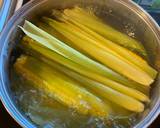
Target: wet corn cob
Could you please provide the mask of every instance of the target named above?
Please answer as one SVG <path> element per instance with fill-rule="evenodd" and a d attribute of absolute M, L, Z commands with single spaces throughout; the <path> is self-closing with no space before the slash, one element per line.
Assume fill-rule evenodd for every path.
<path fill-rule="evenodd" d="M 80 82 L 85 87 L 89 89 L 94 91 L 97 95 L 103 97 L 108 100 L 118 105 L 119 105 L 128 110 L 136 112 L 142 112 L 144 109 L 144 105 L 140 102 L 131 97 L 127 96 L 122 93 L 119 93 L 119 92 L 112 89 L 102 84 L 92 80 L 84 77 L 84 76 L 77 74 L 77 73 L 70 70 L 61 66 L 60 65 L 53 62 L 52 61 L 45 58 L 41 59 L 46 63 L 50 65 L 56 69 L 57 69 L 62 72 Z M 145 99 L 145 100 L 149 100 L 146 96 Z"/>
<path fill-rule="evenodd" d="M 34 58 L 27 56 L 21 56 L 16 62 L 14 66 L 17 73 L 21 74 L 24 78 L 28 80 L 33 82 L 37 87 L 42 89 L 54 99 L 63 104 L 68 106 L 68 107 L 76 109 L 79 112 L 83 114 L 89 114 L 93 116 L 106 117 L 107 117 L 108 113 L 108 109 L 106 104 L 101 100 L 97 97 L 89 92 L 85 89 L 81 87 L 76 83 L 64 75 L 62 74 L 50 67 L 46 64 Z"/>
<path fill-rule="evenodd" d="M 157 71 L 150 66 L 148 64 L 144 59 L 137 55 L 133 52 L 121 46 L 120 46 L 105 38 L 99 34 L 95 32 L 89 28 L 85 26 L 84 25 L 77 22 L 76 20 L 69 18 L 63 14 L 64 13 L 59 12 L 58 17 L 56 14 L 56 18 L 62 21 L 63 22 L 65 22 L 67 26 L 73 26 L 74 25 L 80 28 L 80 31 L 84 33 L 84 35 L 86 35 L 92 39 L 96 41 L 92 43 L 96 43 L 96 45 L 109 52 L 118 57 L 124 61 L 128 62 L 131 65 L 135 64 L 135 65 L 139 67 L 146 72 L 154 79 L 156 77 L 157 73 Z M 64 40 L 66 42 L 67 42 L 65 37 L 65 39 L 61 35 L 60 39 Z M 55 34 L 56 36 L 56 31 Z M 70 27 L 72 28 L 74 27 Z M 41 25 L 42 27 L 42 24 Z"/>
<path fill-rule="evenodd" d="M 37 42 L 36 42 L 32 40 L 28 40 L 27 38 L 28 42 L 27 43 L 23 42 L 24 46 L 24 50 L 27 51 L 27 45 L 29 49 L 31 49 L 33 50 L 29 52 L 36 51 L 47 58 L 57 62 L 77 72 L 85 76 L 100 82 L 118 91 L 127 95 L 135 98 L 145 102 L 148 101 L 148 98 L 142 93 L 141 92 L 131 88 L 126 87 L 120 84 L 105 77 L 98 75 L 93 72 L 90 71 L 84 67 L 65 58 L 54 52 L 49 50 L 44 47 L 37 45 Z"/>
<path fill-rule="evenodd" d="M 82 24 L 90 28 L 96 32 L 100 34 L 110 40 L 118 44 L 128 48 L 132 50 L 138 51 L 136 52 L 143 54 L 141 55 L 147 56 L 146 52 L 144 48 L 141 43 L 132 38 L 120 32 L 108 25 L 102 22 L 93 12 L 89 11 L 86 10 L 79 7 L 76 7 L 72 9 L 66 9 L 65 8 L 64 13 L 68 18 L 73 19 Z"/>
<path fill-rule="evenodd" d="M 128 63 L 119 58 L 105 50 L 101 48 L 96 45 L 98 42 L 89 37 L 87 37 L 85 33 L 80 31 L 80 29 L 73 25 L 67 25 L 63 23 L 58 22 L 52 19 L 44 17 L 43 20 L 44 21 L 54 28 L 60 33 L 71 40 L 71 42 L 70 43 L 75 46 L 79 49 L 85 52 L 91 56 L 105 65 L 109 67 L 119 73 L 139 83 L 147 86 L 151 84 L 153 81 L 153 79 L 145 72 L 140 68 L 134 65 Z M 94 45 L 93 43 L 94 41 Z M 78 32 L 75 32 L 76 31 Z"/>

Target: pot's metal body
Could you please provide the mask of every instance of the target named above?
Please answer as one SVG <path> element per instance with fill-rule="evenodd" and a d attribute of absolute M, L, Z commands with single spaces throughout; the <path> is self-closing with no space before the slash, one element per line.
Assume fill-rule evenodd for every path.
<path fill-rule="evenodd" d="M 6 108 L 13 118 L 22 126 L 28 128 L 35 128 L 36 126 L 29 121 L 20 111 L 16 105 L 14 101 L 10 87 L 9 72 L 10 59 L 12 51 L 16 44 L 20 40 L 22 33 L 17 26 L 19 25 L 23 25 L 25 19 L 32 21 L 38 16 L 53 8 L 63 8 L 70 7 L 75 5 L 80 4 L 85 6 L 92 5 L 97 8 L 97 13 L 105 20 L 111 23 L 113 21 L 112 25 L 119 29 L 123 29 L 125 25 L 133 26 L 136 38 L 142 42 L 150 55 L 151 61 L 156 68 L 160 71 L 160 30 L 158 26 L 150 16 L 143 10 L 131 1 L 127 0 L 100 0 L 102 1 L 96 0 L 56 0 L 34 0 L 28 3 L 15 14 L 8 23 L 2 33 L 0 40 L 0 51 L 1 55 L 0 62 L 0 93 L 1 99 Z M 160 112 L 160 76 L 158 76 L 151 94 L 151 103 L 147 110 L 143 114 L 140 121 L 133 127 L 137 128 L 147 128 L 151 123 L 157 117 Z"/>

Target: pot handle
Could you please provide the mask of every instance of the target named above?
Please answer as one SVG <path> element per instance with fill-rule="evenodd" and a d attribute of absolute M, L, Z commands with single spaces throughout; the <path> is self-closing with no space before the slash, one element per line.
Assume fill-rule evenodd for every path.
<path fill-rule="evenodd" d="M 16 11 L 22 6 L 23 2 L 23 0 L 0 0 L 0 5 L 1 3 L 0 10 L 0 34 L 3 29 L 5 25 L 10 18 L 14 13 Z"/>

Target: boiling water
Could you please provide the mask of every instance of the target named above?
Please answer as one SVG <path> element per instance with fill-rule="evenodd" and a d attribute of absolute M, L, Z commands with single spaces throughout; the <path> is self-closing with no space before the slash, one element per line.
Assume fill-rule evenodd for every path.
<path fill-rule="evenodd" d="M 16 74 L 15 72 L 12 72 L 12 89 L 14 93 L 17 105 L 18 105 L 20 110 L 24 113 L 25 113 L 26 117 L 39 127 L 42 128 L 128 128 L 132 126 L 136 121 L 136 115 L 132 114 L 129 116 L 111 116 L 111 115 L 106 119 L 102 119 L 94 117 L 78 114 L 75 110 L 66 107 L 53 100 L 50 96 L 43 93 L 43 90 L 39 90 L 33 87 L 32 84 Z"/>

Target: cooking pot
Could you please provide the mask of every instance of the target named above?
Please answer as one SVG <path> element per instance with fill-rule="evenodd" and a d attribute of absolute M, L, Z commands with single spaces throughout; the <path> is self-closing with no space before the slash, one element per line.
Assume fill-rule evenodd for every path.
<path fill-rule="evenodd" d="M 11 89 L 10 74 L 10 69 L 12 64 L 15 59 L 16 53 L 15 48 L 21 39 L 23 35 L 22 31 L 17 27 L 19 25 L 23 26 L 24 20 L 34 21 L 39 16 L 44 14 L 54 8 L 59 8 L 57 9 L 71 7 L 75 5 L 88 6 L 92 6 L 96 11 L 99 16 L 106 22 L 110 24 L 114 27 L 127 34 L 130 33 L 134 33 L 135 38 L 143 43 L 144 46 L 147 50 L 150 59 L 151 65 L 159 71 L 160 71 L 160 31 L 159 27 L 153 19 L 140 7 L 129 0 L 34 0 L 29 2 L 16 12 L 9 21 L 3 30 L 1 34 L 0 41 L 0 93 L 1 99 L 3 103 L 7 110 L 10 114 L 22 127 L 29 128 L 35 128 L 36 126 L 29 120 L 27 118 L 21 111 L 17 105 Z M 155 83 L 152 85 L 151 96 L 151 103 L 139 118 L 141 119 L 135 124 L 134 128 L 147 128 L 154 120 L 160 112 L 160 76 L 158 76 Z"/>

